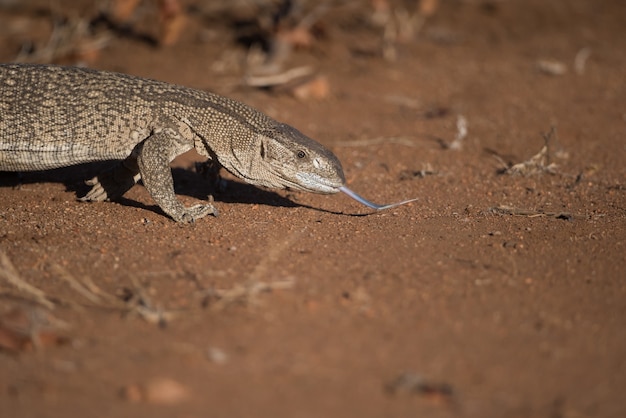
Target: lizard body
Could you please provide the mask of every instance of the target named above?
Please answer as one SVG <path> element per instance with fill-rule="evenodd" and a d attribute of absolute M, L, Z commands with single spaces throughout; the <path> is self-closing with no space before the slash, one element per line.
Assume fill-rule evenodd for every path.
<path fill-rule="evenodd" d="M 201 155 L 213 160 L 230 172 L 251 184 L 273 188 L 290 188 L 319 193 L 334 193 L 347 190 L 342 165 L 333 153 L 289 125 L 283 124 L 244 104 L 231 99 L 203 91 L 123 74 L 79 68 L 44 65 L 0 64 L 0 171 L 38 171 L 97 161 L 120 160 L 121 164 L 87 182 L 93 187 L 81 200 L 100 201 L 119 198 L 141 178 L 150 195 L 166 214 L 180 222 L 190 222 L 217 211 L 211 204 L 201 204 L 187 208 L 176 198 L 169 164 L 176 156 L 194 148 Z M 350 195 L 359 201 L 359 195 Z M 361 198 L 362 203 L 373 205 Z"/>

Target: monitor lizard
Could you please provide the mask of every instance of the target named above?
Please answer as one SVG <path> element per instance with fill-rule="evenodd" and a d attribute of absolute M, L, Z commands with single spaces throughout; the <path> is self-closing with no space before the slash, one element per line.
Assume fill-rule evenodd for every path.
<path fill-rule="evenodd" d="M 152 198 L 165 213 L 178 222 L 191 222 L 210 214 L 217 215 L 217 210 L 211 202 L 185 207 L 175 196 L 170 163 L 176 156 L 193 149 L 248 183 L 271 188 L 289 188 L 318 193 L 332 193 L 343 192 L 373 209 L 380 210 L 410 202 L 406 201 L 388 205 L 377 205 L 363 198 L 345 186 L 345 178 L 340 161 L 332 152 L 287 124 L 281 123 L 243 103 L 212 93 L 134 76 L 83 68 L 28 64 L 0 64 L 0 171 L 39 171 L 98 161 L 118 160 L 120 164 L 86 182 L 93 188 L 80 200 L 87 201 L 113 200 L 120 197 L 141 179 Z"/>

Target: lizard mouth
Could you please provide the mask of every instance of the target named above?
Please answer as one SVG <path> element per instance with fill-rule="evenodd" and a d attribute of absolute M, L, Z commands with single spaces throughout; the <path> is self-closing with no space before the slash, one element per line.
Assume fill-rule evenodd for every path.
<path fill-rule="evenodd" d="M 339 192 L 344 184 L 343 179 L 329 179 L 313 173 L 298 173 L 296 177 L 298 181 L 294 186 L 303 190 L 324 194 L 331 194 Z"/>

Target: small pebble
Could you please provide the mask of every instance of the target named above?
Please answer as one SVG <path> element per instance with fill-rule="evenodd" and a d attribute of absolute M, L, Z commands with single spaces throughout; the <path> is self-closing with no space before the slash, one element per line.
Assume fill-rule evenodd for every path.
<path fill-rule="evenodd" d="M 188 388 L 175 380 L 167 378 L 155 378 L 144 384 L 131 384 L 123 388 L 122 395 L 125 399 L 131 402 L 143 402 L 160 405 L 173 405 L 182 403 L 190 398 L 190 392 Z"/>
<path fill-rule="evenodd" d="M 214 347 L 210 347 L 207 351 L 207 357 L 213 362 L 217 364 L 225 364 L 228 360 L 228 355 L 222 350 L 218 348 Z"/>

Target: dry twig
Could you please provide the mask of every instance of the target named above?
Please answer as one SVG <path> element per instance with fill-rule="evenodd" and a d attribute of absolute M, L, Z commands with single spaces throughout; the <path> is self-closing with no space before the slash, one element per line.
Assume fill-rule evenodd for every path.
<path fill-rule="evenodd" d="M 203 299 L 203 304 L 210 304 L 213 311 L 220 311 L 229 306 L 235 304 L 242 304 L 248 306 L 257 304 L 256 298 L 259 294 L 276 290 L 282 290 L 294 288 L 295 282 L 294 278 L 285 280 L 266 282 L 252 280 L 244 284 L 235 284 L 231 289 L 211 289 L 200 292 L 199 296 Z"/>
<path fill-rule="evenodd" d="M 400 172 L 399 176 L 399 180 L 407 180 L 417 178 L 423 178 L 430 175 L 436 175 L 440 174 L 439 171 L 435 170 L 430 163 L 426 163 L 421 170 L 404 170 Z"/>
<path fill-rule="evenodd" d="M 51 272 L 58 278 L 69 284 L 70 287 L 91 302 L 97 305 L 102 305 L 101 299 L 92 289 L 97 288 L 91 281 L 92 290 L 87 287 L 74 278 L 67 270 L 60 265 L 56 263 L 52 263 L 50 266 Z"/>
<path fill-rule="evenodd" d="M 53 309 L 55 305 L 47 297 L 43 291 L 31 285 L 22 279 L 20 277 L 17 271 L 6 254 L 0 249 L 0 278 L 4 278 L 8 282 L 20 290 L 20 291 L 32 296 L 35 302 L 49 309 Z"/>
<path fill-rule="evenodd" d="M 516 164 L 506 168 L 503 172 L 507 174 L 516 175 L 528 176 L 545 173 L 556 174 L 557 164 L 550 162 L 550 149 L 551 141 L 556 135 L 556 128 L 553 126 L 548 134 L 543 134 L 544 141 L 544 145 L 540 151 L 529 159 L 521 163 Z"/>
<path fill-rule="evenodd" d="M 505 205 L 502 205 L 494 207 L 488 209 L 493 213 L 520 216 L 524 216 L 532 218 L 535 217 L 552 217 L 558 219 L 568 220 L 577 219 L 584 219 L 584 217 L 579 215 L 574 215 L 570 213 L 564 212 L 547 212 L 542 210 L 538 210 L 521 208 Z"/>
<path fill-rule="evenodd" d="M 454 140 L 449 144 L 447 146 L 448 149 L 455 150 L 462 150 L 462 143 L 467 135 L 468 131 L 467 125 L 468 127 L 467 119 L 462 115 L 458 115 L 456 127 L 457 127 L 457 133 Z"/>

